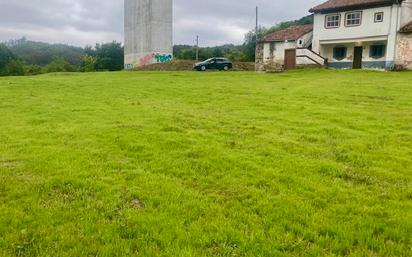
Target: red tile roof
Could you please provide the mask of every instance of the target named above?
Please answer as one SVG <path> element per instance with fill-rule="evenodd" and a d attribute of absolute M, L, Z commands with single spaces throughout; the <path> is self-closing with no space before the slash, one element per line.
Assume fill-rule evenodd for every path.
<path fill-rule="evenodd" d="M 308 33 L 312 31 L 313 31 L 313 25 L 293 25 L 283 30 L 282 30 L 266 35 L 263 40 L 264 41 L 268 42 L 269 41 L 278 41 L 295 40 L 299 39 L 299 38 Z"/>
<path fill-rule="evenodd" d="M 309 10 L 310 12 L 314 13 L 328 11 L 337 11 L 343 9 L 363 8 L 372 7 L 383 5 L 390 5 L 404 1 L 402 0 L 329 0 Z"/>
<path fill-rule="evenodd" d="M 400 29 L 400 32 L 403 33 L 411 33 L 412 31 L 412 22 L 409 23 Z"/>

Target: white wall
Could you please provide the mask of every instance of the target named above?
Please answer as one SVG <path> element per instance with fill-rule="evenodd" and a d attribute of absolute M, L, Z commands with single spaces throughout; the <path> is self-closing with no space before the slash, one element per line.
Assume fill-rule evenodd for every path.
<path fill-rule="evenodd" d="M 265 44 L 264 42 L 263 49 L 263 61 L 264 63 L 268 63 L 272 61 L 270 55 L 270 50 L 271 44 L 275 44 L 275 42 L 266 42 Z"/>
<path fill-rule="evenodd" d="M 297 47 L 296 42 L 297 41 L 289 41 L 287 42 L 268 42 L 264 43 L 264 63 L 268 64 L 272 62 L 282 64 L 284 63 L 284 59 L 285 51 L 286 49 L 295 48 Z M 272 57 L 270 52 L 271 44 L 273 44 L 273 57 Z"/>
<path fill-rule="evenodd" d="M 353 62 L 354 56 L 354 47 L 359 45 L 352 43 L 347 43 L 343 44 L 339 44 L 339 46 L 343 46 L 347 48 L 347 57 L 341 60 L 335 60 L 333 57 L 333 48 L 337 45 L 331 44 L 333 45 L 323 45 L 322 50 L 322 56 L 326 57 L 329 61 L 330 62 Z M 374 58 L 370 57 L 370 49 L 371 45 L 376 44 L 382 44 L 387 45 L 387 41 L 376 41 L 374 42 L 363 42 L 361 46 L 363 47 L 362 60 L 364 62 L 382 62 L 386 61 L 386 57 L 385 56 L 381 58 Z M 387 51 L 388 47 L 385 51 L 387 55 Z"/>
<path fill-rule="evenodd" d="M 407 24 L 412 21 L 412 0 L 405 0 L 402 4 L 401 8 L 402 8 L 401 14 L 401 18 L 400 25 L 401 27 Z"/>
<path fill-rule="evenodd" d="M 309 45 L 313 42 L 311 42 L 313 38 L 313 33 L 311 32 L 309 33 L 308 33 L 304 35 L 296 41 L 296 43 L 297 47 L 301 48 L 307 46 L 305 45 Z"/>
<path fill-rule="evenodd" d="M 341 40 L 349 40 L 353 39 L 354 41 L 363 38 L 381 36 L 388 36 L 392 33 L 397 33 L 393 30 L 393 26 L 397 21 L 397 17 L 393 15 L 394 11 L 392 6 L 387 7 L 383 7 L 360 10 L 362 13 L 362 22 L 360 26 L 350 27 L 345 27 L 345 12 L 340 12 L 341 18 L 341 23 L 339 28 L 335 28 L 325 29 L 325 16 L 328 14 L 314 14 L 314 26 L 313 51 L 320 53 L 320 44 L 326 41 Z M 384 18 L 383 22 L 374 23 L 374 15 L 378 12 L 384 12 Z"/>
<path fill-rule="evenodd" d="M 297 49 L 296 52 L 297 57 L 296 61 L 297 65 L 316 65 L 318 64 L 323 65 L 325 60 L 321 57 L 315 54 L 311 51 L 308 49 L 302 48 L 304 49 Z M 298 57 L 301 56 L 306 56 L 310 57 L 311 59 L 310 59 L 306 57 Z M 310 60 L 312 59 L 316 61 L 315 63 L 314 61 Z"/>

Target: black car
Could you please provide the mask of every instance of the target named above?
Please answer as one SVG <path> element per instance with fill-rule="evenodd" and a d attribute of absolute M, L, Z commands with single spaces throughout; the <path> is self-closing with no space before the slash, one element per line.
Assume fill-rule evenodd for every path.
<path fill-rule="evenodd" d="M 225 70 L 225 71 L 229 70 L 233 68 L 233 65 L 231 61 L 226 58 L 211 58 L 207 60 L 199 63 L 196 63 L 193 68 L 199 71 L 205 71 L 209 69 Z"/>

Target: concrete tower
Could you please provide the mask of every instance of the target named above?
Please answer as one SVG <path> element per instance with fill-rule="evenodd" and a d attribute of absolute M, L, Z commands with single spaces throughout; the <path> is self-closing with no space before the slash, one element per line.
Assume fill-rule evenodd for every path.
<path fill-rule="evenodd" d="M 137 66 L 142 66 L 156 63 L 172 61 L 173 55 L 173 0 L 125 0 L 125 32 L 125 39 L 124 43 L 125 51 L 125 69 L 131 69 Z"/>

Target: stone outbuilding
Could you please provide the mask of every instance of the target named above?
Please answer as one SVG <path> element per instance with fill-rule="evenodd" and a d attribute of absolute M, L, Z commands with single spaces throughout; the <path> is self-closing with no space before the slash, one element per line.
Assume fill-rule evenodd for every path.
<path fill-rule="evenodd" d="M 259 71 L 266 71 L 275 68 L 281 69 L 285 68 L 286 69 L 293 68 L 297 65 L 324 65 L 325 60 L 310 50 L 312 44 L 313 34 L 313 25 L 309 24 L 310 25 L 294 25 L 282 30 L 271 33 L 267 35 L 258 43 L 256 55 L 256 69 Z"/>

